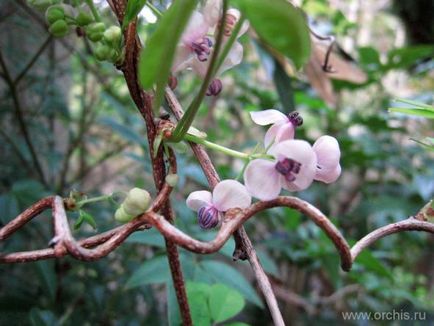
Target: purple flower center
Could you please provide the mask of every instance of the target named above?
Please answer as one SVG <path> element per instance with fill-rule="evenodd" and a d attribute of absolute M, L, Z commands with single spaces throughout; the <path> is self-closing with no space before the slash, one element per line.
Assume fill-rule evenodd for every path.
<path fill-rule="evenodd" d="M 296 178 L 295 174 L 298 174 L 300 171 L 301 165 L 302 164 L 294 160 L 287 158 L 284 159 L 276 163 L 275 168 L 279 173 L 283 175 L 288 182 L 294 182 Z"/>
<path fill-rule="evenodd" d="M 196 41 L 191 44 L 191 47 L 197 56 L 198 60 L 202 62 L 207 61 L 208 58 L 212 48 L 213 44 L 210 38 L 206 37 L 202 37 Z"/>
<path fill-rule="evenodd" d="M 218 225 L 219 221 L 219 214 L 218 210 L 214 207 L 210 205 L 209 206 L 205 206 L 200 208 L 198 211 L 198 220 L 200 227 L 204 229 L 208 229 L 213 228 Z"/>
<path fill-rule="evenodd" d="M 216 96 L 221 92 L 222 88 L 222 84 L 221 80 L 216 78 L 215 80 L 214 78 L 208 87 L 206 94 L 208 96 Z"/>
<path fill-rule="evenodd" d="M 288 116 L 289 121 L 296 127 L 298 127 L 302 125 L 303 124 L 303 120 L 301 116 L 300 117 L 299 112 L 295 111 L 293 112 L 291 112 Z"/>

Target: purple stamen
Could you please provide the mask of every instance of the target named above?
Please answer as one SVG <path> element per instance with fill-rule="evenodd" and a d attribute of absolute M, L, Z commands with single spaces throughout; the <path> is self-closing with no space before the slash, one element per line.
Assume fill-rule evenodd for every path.
<path fill-rule="evenodd" d="M 221 92 L 222 88 L 222 84 L 221 80 L 216 78 L 217 79 L 212 80 L 212 81 L 208 87 L 206 94 L 208 96 L 216 96 Z"/>
<path fill-rule="evenodd" d="M 295 181 L 296 177 L 294 174 L 298 174 L 300 171 L 301 165 L 302 164 L 294 160 L 287 158 L 284 159 L 276 163 L 275 168 L 279 173 L 283 175 L 288 182 L 292 182 Z"/>
<path fill-rule="evenodd" d="M 198 60 L 202 62 L 207 61 L 208 57 L 211 52 L 212 43 L 211 39 L 207 37 L 203 37 L 196 41 L 191 44 L 191 46 L 192 50 L 196 53 Z"/>
<path fill-rule="evenodd" d="M 200 227 L 204 229 L 208 229 L 213 228 L 218 225 L 219 221 L 219 213 L 217 209 L 215 207 L 211 206 L 203 206 L 205 207 L 201 207 L 198 211 L 198 220 Z"/>
<path fill-rule="evenodd" d="M 299 112 L 295 111 L 293 112 L 291 112 L 288 116 L 289 121 L 296 127 L 298 127 L 302 125 L 303 124 L 303 120 L 301 116 L 300 117 Z"/>

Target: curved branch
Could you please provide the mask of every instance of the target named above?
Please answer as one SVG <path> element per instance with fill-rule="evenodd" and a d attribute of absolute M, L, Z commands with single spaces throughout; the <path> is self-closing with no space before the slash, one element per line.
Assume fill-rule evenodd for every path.
<path fill-rule="evenodd" d="M 387 225 L 373 231 L 365 236 L 356 243 L 351 249 L 351 258 L 353 263 L 358 255 L 367 247 L 378 240 L 389 235 L 396 233 L 408 231 L 423 231 L 434 234 L 434 224 L 432 223 L 418 220 L 412 217 L 405 220 Z"/>

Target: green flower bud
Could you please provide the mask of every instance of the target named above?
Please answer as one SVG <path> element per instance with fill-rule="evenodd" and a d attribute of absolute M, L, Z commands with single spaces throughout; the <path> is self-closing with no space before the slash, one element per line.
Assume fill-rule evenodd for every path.
<path fill-rule="evenodd" d="M 87 13 L 87 12 L 80 10 L 78 14 L 75 19 L 78 25 L 84 27 L 82 26 L 86 26 L 93 22 L 93 20 L 92 16 Z"/>
<path fill-rule="evenodd" d="M 39 10 L 44 11 L 50 6 L 53 4 L 51 0 L 29 0 L 28 3 L 32 6 L 33 6 Z"/>
<path fill-rule="evenodd" d="M 110 49 L 109 60 L 114 63 L 116 63 L 118 59 L 119 56 L 117 51 L 114 49 Z"/>
<path fill-rule="evenodd" d="M 96 33 L 88 33 L 86 34 L 90 41 L 91 40 L 93 42 L 97 42 L 101 41 L 103 37 L 103 33 L 99 32 L 94 32 Z"/>
<path fill-rule="evenodd" d="M 176 174 L 168 174 L 165 179 L 166 183 L 170 185 L 171 187 L 175 187 L 177 184 L 179 180 L 179 176 Z"/>
<path fill-rule="evenodd" d="M 121 39 L 122 33 L 120 27 L 116 26 L 111 26 L 111 27 L 107 29 L 104 33 L 104 39 L 110 44 L 117 45 Z"/>
<path fill-rule="evenodd" d="M 86 28 L 86 32 L 89 33 L 100 33 L 102 34 L 105 30 L 106 28 L 104 23 L 100 22 L 95 22 L 91 24 L 89 24 Z"/>
<path fill-rule="evenodd" d="M 65 17 L 65 13 L 63 7 L 58 5 L 53 5 L 55 6 L 50 6 L 47 10 L 45 14 L 45 17 L 47 21 L 50 25 L 59 20 L 63 20 Z"/>
<path fill-rule="evenodd" d="M 124 205 L 124 209 L 126 213 L 131 215 L 136 216 L 145 212 L 149 208 L 151 200 L 150 193 L 145 190 L 138 188 L 132 188 L 129 192 L 123 204 Z"/>
<path fill-rule="evenodd" d="M 129 222 L 130 221 L 134 218 L 134 215 L 127 214 L 125 211 L 124 204 L 123 204 L 116 210 L 115 215 L 115 219 L 120 222 L 125 223 Z"/>
<path fill-rule="evenodd" d="M 68 34 L 69 30 L 68 24 L 67 24 L 65 20 L 61 19 L 62 20 L 58 20 L 52 24 L 49 28 L 49 32 L 55 36 L 58 37 L 62 37 Z"/>
<path fill-rule="evenodd" d="M 98 59 L 96 60 L 102 61 L 107 60 L 110 56 L 110 47 L 101 43 L 99 43 L 96 47 L 94 51 L 95 57 Z"/>

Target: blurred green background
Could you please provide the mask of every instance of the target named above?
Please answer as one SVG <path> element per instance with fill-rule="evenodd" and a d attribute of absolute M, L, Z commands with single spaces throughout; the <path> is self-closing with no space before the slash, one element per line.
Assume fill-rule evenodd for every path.
<path fill-rule="evenodd" d="M 342 176 L 334 185 L 316 184 L 297 195 L 315 205 L 331 218 L 351 244 L 372 230 L 414 214 L 434 196 L 434 154 L 411 140 L 434 136 L 432 121 L 388 112 L 396 96 L 432 104 L 434 95 L 433 1 L 311 1 L 301 3 L 319 33 L 333 34 L 344 49 L 355 58 L 369 79 L 361 85 L 330 79 L 327 74 L 317 77 L 316 84 L 333 86 L 333 90 L 327 92 L 302 74 L 294 76 L 259 43 L 247 35 L 242 37 L 244 62 L 222 76 L 224 88 L 219 97 L 206 99 L 194 125 L 207 132 L 210 140 L 238 150 L 252 150 L 266 131 L 249 120 L 249 111 L 274 108 L 287 112 L 297 109 L 304 118 L 303 127 L 297 130 L 297 137 L 313 141 L 322 134 L 331 134 L 339 140 L 342 152 Z M 96 61 L 86 40 L 76 35 L 56 40 L 47 33 L 42 14 L 22 1 L 5 0 L 0 3 L 0 49 L 11 76 L 21 76 L 17 83 L 9 84 L 3 68 L 0 75 L 0 225 L 4 225 L 36 200 L 54 193 L 67 196 L 74 188 L 91 196 L 127 190 L 135 186 L 147 188 L 154 194 L 144 123 L 132 102 L 122 76 L 113 65 Z M 313 223 L 294 210 L 276 208 L 260 214 L 247 222 L 245 226 L 271 279 L 285 319 L 289 325 L 343 323 L 341 312 L 347 311 L 426 311 L 426 319 L 419 324 L 434 324 L 434 237 L 421 233 L 403 233 L 385 238 L 362 253 L 349 274 L 340 270 L 339 258 L 330 240 Z M 16 265 L 0 265 L 0 325 L 178 325 L 179 315 L 166 257 L 163 238 L 154 230 L 134 233 L 119 249 L 97 262 L 87 263 L 68 258 Z M 247 262 L 232 262 L 233 241 L 230 240 L 219 253 L 203 256 L 180 249 L 183 268 L 194 309 L 202 309 L 207 303 L 200 284 L 224 284 L 240 294 L 245 306 L 232 320 L 254 325 L 270 325 L 271 320 Z M 194 213 L 185 206 L 185 198 L 191 191 L 207 189 L 207 181 L 189 149 L 180 146 L 176 148 L 180 181 L 171 198 L 177 214 L 177 226 L 194 237 L 209 241 L 216 232 L 200 230 Z M 52 233 L 51 216 L 47 213 L 38 217 L 9 240 L 0 243 L 0 252 L 12 252 L 46 247 Z M 88 236 L 114 227 L 115 204 L 103 203 L 85 207 L 96 221 L 97 230 L 86 224 L 74 233 L 76 237 Z M 177 97 L 186 105 L 191 101 L 200 83 L 189 71 L 178 76 Z M 210 151 L 222 178 L 236 178 L 242 167 L 242 162 Z M 143 38 L 155 27 L 141 18 L 140 34 Z M 37 155 L 32 155 L 22 129 L 26 130 Z M 114 22 L 110 10 L 101 9 L 105 18 Z M 77 221 L 78 214 L 70 213 L 71 224 Z M 348 324 L 366 324 L 366 321 L 347 321 Z"/>

